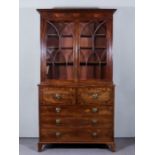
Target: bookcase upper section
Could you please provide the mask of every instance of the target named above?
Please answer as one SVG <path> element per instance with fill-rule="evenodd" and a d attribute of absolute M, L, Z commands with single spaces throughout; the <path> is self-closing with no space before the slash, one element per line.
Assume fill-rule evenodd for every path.
<path fill-rule="evenodd" d="M 112 26 L 114 9 L 39 9 L 41 16 L 41 81 L 56 80 L 71 80 L 75 81 L 86 80 L 95 80 L 112 81 Z"/>

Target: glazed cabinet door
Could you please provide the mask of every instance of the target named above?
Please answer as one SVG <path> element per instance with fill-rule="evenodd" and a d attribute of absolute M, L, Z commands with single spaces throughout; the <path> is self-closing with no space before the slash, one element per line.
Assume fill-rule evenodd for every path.
<path fill-rule="evenodd" d="M 110 50 L 109 39 L 111 39 L 111 29 L 109 29 L 111 24 L 111 21 L 103 18 L 104 19 L 97 20 L 85 21 L 79 22 L 79 70 L 79 79 L 82 80 L 110 80 L 111 78 L 110 71 L 111 73 L 111 68 L 109 68 L 109 64 L 111 64 L 110 59 L 111 55 L 110 54 Z"/>
<path fill-rule="evenodd" d="M 62 19 L 57 21 L 53 20 L 48 20 L 42 21 L 42 34 L 41 32 L 42 44 L 41 77 L 42 81 L 51 80 L 103 80 L 112 81 L 112 56 L 111 52 L 112 38 L 112 19 L 106 19 L 102 18 L 97 20 L 96 21 L 94 17 L 91 21 L 85 20 L 80 21 L 80 19 L 76 21 L 74 19 L 72 20 L 63 21 Z"/>
<path fill-rule="evenodd" d="M 41 68 L 42 76 L 42 81 L 47 80 L 73 80 L 74 78 L 74 55 L 75 45 L 74 47 L 75 41 L 75 23 L 71 21 L 57 21 L 47 20 L 43 22 L 42 23 L 42 31 L 43 29 L 41 36 L 42 34 L 42 70 Z"/>

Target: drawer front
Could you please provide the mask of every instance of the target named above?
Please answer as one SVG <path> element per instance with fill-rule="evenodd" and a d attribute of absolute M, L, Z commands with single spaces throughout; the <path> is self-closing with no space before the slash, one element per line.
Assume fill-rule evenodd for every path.
<path fill-rule="evenodd" d="M 75 89 L 71 88 L 59 88 L 43 87 L 45 88 L 41 88 L 40 93 L 41 91 L 40 97 L 41 95 L 41 104 L 46 105 L 61 104 L 59 103 L 64 104 L 75 104 Z"/>
<path fill-rule="evenodd" d="M 51 129 L 42 129 L 41 131 L 41 135 L 40 139 L 41 141 L 52 142 L 90 142 L 88 141 L 96 142 L 108 140 L 112 140 L 113 137 L 112 128 L 103 129 L 103 128 L 70 128 L 63 128 L 57 129 L 59 128 L 55 128 Z"/>
<path fill-rule="evenodd" d="M 76 118 L 74 117 L 63 117 L 59 116 L 55 117 L 47 116 L 46 117 L 42 116 L 41 119 L 42 129 L 50 129 L 55 128 L 57 127 L 58 129 L 64 127 L 70 128 L 74 128 L 75 126 L 82 127 L 92 127 L 97 128 L 95 127 L 99 128 L 97 127 L 104 128 L 112 128 L 113 126 L 112 116 L 110 115 L 105 116 L 107 115 L 100 117 L 96 116 L 92 117 L 83 117 L 85 118 L 81 117 Z"/>
<path fill-rule="evenodd" d="M 40 110 L 41 116 L 46 117 L 46 116 L 50 117 L 57 116 L 55 117 L 61 116 L 65 116 L 63 117 L 70 116 L 77 116 L 76 119 L 79 116 L 83 116 L 83 118 L 87 116 L 93 116 L 91 117 L 98 116 L 102 115 L 102 117 L 111 117 L 113 113 L 113 106 L 88 106 L 84 105 L 72 106 L 59 105 L 57 106 L 40 106 Z"/>
<path fill-rule="evenodd" d="M 96 104 L 94 103 L 104 105 L 109 105 L 113 104 L 114 95 L 113 88 L 114 87 L 105 87 L 101 88 L 79 88 L 78 91 L 78 100 L 79 104 L 87 105 L 90 104 Z"/>

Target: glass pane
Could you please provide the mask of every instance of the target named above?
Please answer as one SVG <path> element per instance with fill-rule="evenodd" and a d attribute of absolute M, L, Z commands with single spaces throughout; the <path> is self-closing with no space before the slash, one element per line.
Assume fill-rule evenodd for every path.
<path fill-rule="evenodd" d="M 47 29 L 46 54 L 46 71 L 47 79 L 53 79 L 72 80 L 73 78 L 73 43 L 74 33 L 73 35 L 74 29 L 74 25 L 73 23 L 65 22 L 56 22 L 48 21 L 47 24 Z"/>
<path fill-rule="evenodd" d="M 94 79 L 103 79 L 105 78 L 106 70 L 106 58 L 107 48 L 106 29 L 106 25 L 105 21 L 99 21 L 97 22 L 86 22 L 80 23 L 80 65 L 80 78 L 81 80 Z"/>

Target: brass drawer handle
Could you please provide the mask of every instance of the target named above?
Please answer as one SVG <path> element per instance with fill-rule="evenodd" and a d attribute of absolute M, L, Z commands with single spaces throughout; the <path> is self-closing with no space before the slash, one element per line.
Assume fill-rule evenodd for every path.
<path fill-rule="evenodd" d="M 57 125 L 61 123 L 61 119 L 56 119 L 55 121 Z"/>
<path fill-rule="evenodd" d="M 96 119 L 92 119 L 92 123 L 95 124 L 99 121 Z"/>
<path fill-rule="evenodd" d="M 58 137 L 62 134 L 59 132 L 57 132 L 55 133 L 56 137 Z"/>
<path fill-rule="evenodd" d="M 97 137 L 98 133 L 97 135 L 97 132 L 93 132 L 92 135 L 93 137 Z"/>
<path fill-rule="evenodd" d="M 55 110 L 57 113 L 60 113 L 61 109 L 60 107 L 56 107 Z"/>
<path fill-rule="evenodd" d="M 57 93 L 54 95 L 55 99 L 59 100 L 63 98 L 62 97 L 60 94 Z"/>
<path fill-rule="evenodd" d="M 93 95 L 92 93 L 92 98 L 94 99 L 98 99 L 99 95 L 98 93 L 94 93 Z"/>
<path fill-rule="evenodd" d="M 98 108 L 94 107 L 93 109 L 92 107 L 92 112 L 94 113 L 98 112 Z"/>

